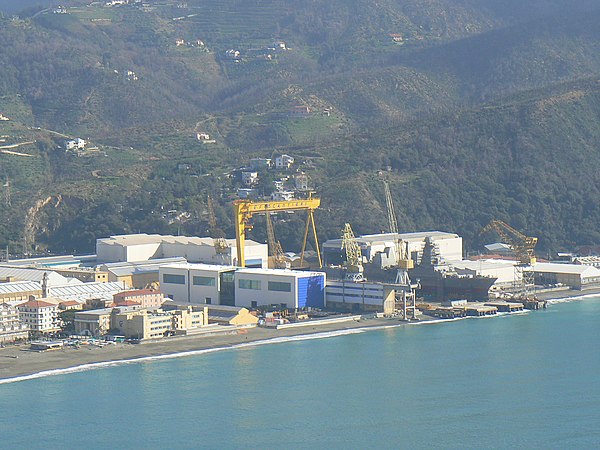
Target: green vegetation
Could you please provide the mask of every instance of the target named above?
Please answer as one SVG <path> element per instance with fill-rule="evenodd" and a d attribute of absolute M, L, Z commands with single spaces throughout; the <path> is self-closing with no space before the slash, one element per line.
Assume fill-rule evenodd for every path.
<path fill-rule="evenodd" d="M 11 204 L 0 203 L 0 244 L 21 252 L 26 228 L 33 230 L 34 242 L 24 241 L 28 252 L 91 252 L 96 237 L 126 232 L 208 233 L 207 194 L 215 198 L 219 227 L 232 237 L 231 202 L 241 184 L 236 170 L 252 158 L 287 153 L 297 158 L 295 168 L 307 172 L 323 201 L 317 218 L 322 239 L 336 236 L 346 220 L 361 234 L 386 229 L 382 177 L 390 181 L 402 230 L 439 229 L 460 232 L 474 250 L 479 243 L 478 230 L 494 216 L 540 238 L 540 250 L 600 243 L 599 165 L 600 119 L 600 8 L 592 2 L 569 0 L 399 1 L 306 1 L 169 0 L 142 5 L 110 7 L 81 1 L 64 1 L 68 14 L 27 10 L 17 19 L 0 17 L 0 111 L 12 120 L 0 122 L 1 145 L 34 142 L 16 149 L 32 157 L 0 153 L 0 182 L 10 178 Z M 276 222 L 277 234 L 285 249 L 298 249 L 303 219 L 294 215 Z M 90 142 L 81 155 L 63 150 L 64 139 L 79 136 Z M 269 194 L 276 173 L 260 173 L 259 191 Z M 208 133 L 217 143 L 203 144 L 196 139 L 196 132 Z M 297 105 L 310 108 L 305 117 L 290 113 Z M 257 226 L 252 237 L 264 239 L 264 230 Z M 41 208 L 31 208 L 46 198 L 53 199 Z M 274 48 L 273 43 L 283 40 L 288 49 Z M 226 54 L 231 48 L 241 53 L 236 59 Z"/>

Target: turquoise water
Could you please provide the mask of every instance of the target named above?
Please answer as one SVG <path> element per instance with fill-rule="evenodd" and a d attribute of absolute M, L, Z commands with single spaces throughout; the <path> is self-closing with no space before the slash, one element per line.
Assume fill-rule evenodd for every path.
<path fill-rule="evenodd" d="M 516 448 L 598 448 L 600 444 L 600 350 L 600 298 L 553 305 L 546 311 L 487 319 L 472 319 L 438 324 L 410 326 L 322 339 L 315 339 L 218 352 L 184 358 L 132 364 L 0 385 L 1 448 L 162 448 Z"/>

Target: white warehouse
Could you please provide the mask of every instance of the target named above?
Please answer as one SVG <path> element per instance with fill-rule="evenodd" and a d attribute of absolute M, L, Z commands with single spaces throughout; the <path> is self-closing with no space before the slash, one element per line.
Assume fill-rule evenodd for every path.
<path fill-rule="evenodd" d="M 396 260 L 396 242 L 398 237 L 408 244 L 408 250 L 411 257 L 416 263 L 420 261 L 426 238 L 430 237 L 438 250 L 441 258 L 447 261 L 461 261 L 463 257 L 462 237 L 456 234 L 438 231 L 403 233 L 398 234 L 390 233 L 385 233 L 359 236 L 357 240 L 363 255 L 367 261 L 378 264 L 382 268 L 386 268 L 394 264 Z M 341 239 L 332 239 L 325 242 L 323 246 L 323 252 L 325 264 L 340 265 L 344 259 Z"/>
<path fill-rule="evenodd" d="M 209 264 L 238 265 L 235 239 L 227 239 L 226 242 L 228 246 L 222 254 L 216 251 L 213 238 L 209 238 L 163 235 L 131 234 L 129 235 L 116 235 L 109 238 L 97 239 L 96 250 L 98 262 L 104 263 L 115 262 L 126 262 L 143 261 L 160 258 L 182 257 L 191 262 L 199 262 Z M 250 267 L 267 267 L 268 257 L 268 246 L 251 240 L 245 240 L 245 266 Z"/>
<path fill-rule="evenodd" d="M 159 270 L 159 276 L 161 291 L 166 296 L 178 303 L 207 304 L 235 306 L 234 293 L 234 273 L 236 269 L 230 266 L 201 264 L 177 263 L 161 266 Z"/>
<path fill-rule="evenodd" d="M 248 269 L 238 269 L 235 274 L 235 305 L 252 308 L 275 305 L 285 308 L 296 309 L 309 307 L 314 308 L 323 308 L 325 304 L 325 272 L 314 272 L 296 271 L 284 269 Z"/>

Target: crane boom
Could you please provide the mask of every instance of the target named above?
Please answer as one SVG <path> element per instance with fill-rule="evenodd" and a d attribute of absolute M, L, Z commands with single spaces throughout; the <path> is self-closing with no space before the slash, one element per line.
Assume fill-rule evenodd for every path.
<path fill-rule="evenodd" d="M 344 249 L 346 254 L 346 278 L 358 281 L 363 280 L 362 252 L 350 224 L 346 222 L 342 234 L 342 249 Z"/>
<path fill-rule="evenodd" d="M 277 241 L 275 237 L 274 230 L 271 218 L 271 213 L 267 212 L 265 216 L 267 232 L 269 256 L 271 256 L 273 261 L 273 268 L 286 268 L 285 259 L 282 247 L 279 241 Z"/>
<path fill-rule="evenodd" d="M 504 222 L 499 220 L 492 220 L 487 226 L 483 228 L 482 233 L 494 230 L 500 237 L 504 241 L 511 246 L 518 260 L 521 265 L 531 265 L 535 264 L 536 260 L 534 249 L 537 243 L 538 239 L 537 237 L 530 237 L 525 235 Z"/>

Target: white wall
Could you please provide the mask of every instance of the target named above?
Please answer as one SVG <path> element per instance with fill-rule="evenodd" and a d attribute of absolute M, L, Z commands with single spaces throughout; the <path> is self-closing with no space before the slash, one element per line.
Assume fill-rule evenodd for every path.
<path fill-rule="evenodd" d="M 333 281 L 329 280 L 326 286 L 326 306 L 329 301 L 335 302 L 356 303 L 379 306 L 383 306 L 384 296 L 384 290 L 383 285 L 372 283 L 358 283 L 339 281 Z M 334 295 L 336 294 L 343 294 L 341 295 Z"/>
<path fill-rule="evenodd" d="M 142 244 L 134 245 L 130 245 L 126 247 L 127 257 L 127 261 L 146 261 L 153 258 L 160 257 L 160 248 L 161 244 L 159 242 L 155 243 Z"/>
<path fill-rule="evenodd" d="M 167 296 L 172 296 L 173 301 L 194 304 L 202 304 L 206 303 L 206 299 L 210 298 L 211 304 L 215 305 L 219 304 L 220 294 L 220 279 L 219 275 L 222 270 L 212 267 L 202 268 L 184 264 L 182 265 L 170 265 L 164 266 L 159 269 L 159 276 L 161 292 Z M 185 284 L 164 283 L 164 274 L 171 275 L 177 275 L 184 276 Z M 210 277 L 214 279 L 214 286 L 194 285 L 194 276 L 199 277 Z"/>
<path fill-rule="evenodd" d="M 96 246 L 97 260 L 101 262 L 122 262 L 127 261 L 127 255 L 126 248 L 120 245 L 106 243 L 101 240 L 98 240 Z"/>
<path fill-rule="evenodd" d="M 297 308 L 297 296 L 296 292 L 297 288 L 296 278 L 294 275 L 270 273 L 249 273 L 243 270 L 236 271 L 235 288 L 235 299 L 236 306 L 252 307 L 252 302 L 256 301 L 258 306 L 267 306 L 273 304 L 286 304 L 288 308 Z M 268 291 L 268 281 L 286 282 L 291 284 L 291 292 Z M 261 290 L 245 289 L 240 288 L 240 280 L 257 280 L 261 282 Z"/>

